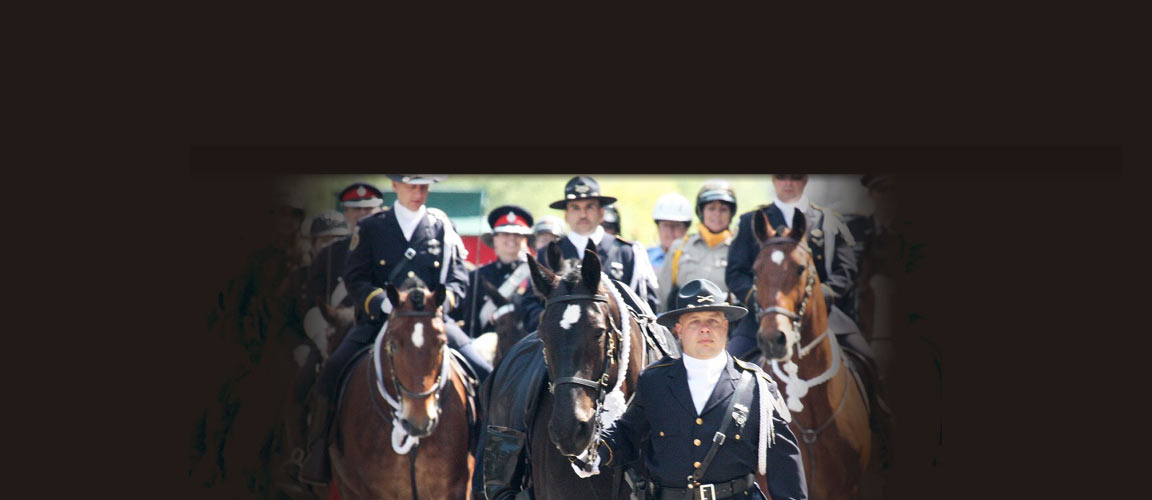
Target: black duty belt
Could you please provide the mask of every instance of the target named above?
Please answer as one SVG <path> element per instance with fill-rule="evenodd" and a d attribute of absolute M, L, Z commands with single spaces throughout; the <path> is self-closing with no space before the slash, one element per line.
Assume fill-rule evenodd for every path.
<path fill-rule="evenodd" d="M 753 473 L 746 476 L 722 483 L 703 484 L 690 488 L 679 488 L 662 486 L 658 487 L 657 499 L 662 500 L 721 500 L 742 494 L 752 487 L 755 479 Z"/>

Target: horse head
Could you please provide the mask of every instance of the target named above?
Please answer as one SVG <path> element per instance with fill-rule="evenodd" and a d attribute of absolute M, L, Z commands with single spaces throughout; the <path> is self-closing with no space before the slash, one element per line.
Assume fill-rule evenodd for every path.
<path fill-rule="evenodd" d="M 761 210 L 753 223 L 753 232 L 761 248 L 753 265 L 757 290 L 756 317 L 758 325 L 757 344 L 764 358 L 783 360 L 791 357 L 801 339 L 800 323 L 803 317 L 810 313 L 818 313 L 825 310 L 817 272 L 808 248 L 804 241 L 807 221 L 803 213 L 796 211 L 792 228 L 780 227 L 773 230 Z"/>
<path fill-rule="evenodd" d="M 497 307 L 493 321 L 493 329 L 497 335 L 497 344 L 495 356 L 492 362 L 492 366 L 497 366 L 502 357 L 510 348 L 527 334 L 524 327 L 522 309 L 522 296 L 514 292 L 510 298 L 505 298 L 496 286 L 492 285 L 486 278 L 479 277 L 481 285 L 486 295 L 492 300 L 493 304 Z"/>
<path fill-rule="evenodd" d="M 549 437 L 563 455 L 576 456 L 588 449 L 599 430 L 597 415 L 606 395 L 614 386 L 618 377 L 619 359 L 620 311 L 606 287 L 612 285 L 601 282 L 602 263 L 590 242 L 579 266 L 559 275 L 529 258 L 529 263 L 534 289 L 546 302 L 537 333 L 544 346 L 544 358 L 551 382 L 550 389 L 553 395 L 553 410 L 548 426 Z M 550 255 L 549 262 L 555 265 L 561 260 Z"/>
<path fill-rule="evenodd" d="M 400 407 L 398 411 L 401 423 L 406 432 L 415 437 L 423 437 L 431 434 L 438 422 L 440 413 L 439 392 L 443 380 L 451 375 L 444 370 L 447 338 L 441 307 L 446 297 L 446 291 L 442 283 L 429 290 L 419 278 L 409 278 L 398 290 L 390 284 L 385 289 L 388 298 L 394 306 L 386 327 L 383 350 L 391 370 L 391 378 L 399 394 Z"/>

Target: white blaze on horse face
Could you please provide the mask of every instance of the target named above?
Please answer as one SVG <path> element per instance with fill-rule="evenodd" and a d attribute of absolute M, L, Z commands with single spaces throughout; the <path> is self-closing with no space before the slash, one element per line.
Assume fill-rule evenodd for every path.
<path fill-rule="evenodd" d="M 780 265 L 784 258 L 784 253 L 779 250 L 775 250 L 771 255 L 771 259 L 775 264 Z"/>
<path fill-rule="evenodd" d="M 411 339 L 413 344 L 416 348 L 420 348 L 424 345 L 423 323 L 415 323 Z"/>
<path fill-rule="evenodd" d="M 566 330 L 570 330 L 572 325 L 578 321 L 580 316 L 580 308 L 578 304 L 571 304 L 566 307 L 559 325 Z"/>

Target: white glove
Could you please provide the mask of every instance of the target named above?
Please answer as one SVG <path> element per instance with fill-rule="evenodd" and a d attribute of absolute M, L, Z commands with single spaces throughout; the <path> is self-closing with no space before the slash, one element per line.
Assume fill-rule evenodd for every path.
<path fill-rule="evenodd" d="M 481 308 L 478 316 L 480 323 L 479 327 L 483 328 L 491 322 L 492 316 L 497 309 L 493 302 L 487 299 Z"/>
<path fill-rule="evenodd" d="M 576 475 L 581 478 L 586 478 L 591 477 L 600 473 L 598 466 L 600 462 L 600 457 L 598 454 L 589 466 L 590 470 L 585 470 L 581 468 L 574 462 L 570 463 Z M 579 460 L 587 462 L 589 453 L 589 450 L 586 450 L 576 457 Z"/>
<path fill-rule="evenodd" d="M 381 309 L 384 314 L 390 314 L 392 310 L 393 306 L 391 303 L 389 298 L 385 295 L 381 303 Z"/>

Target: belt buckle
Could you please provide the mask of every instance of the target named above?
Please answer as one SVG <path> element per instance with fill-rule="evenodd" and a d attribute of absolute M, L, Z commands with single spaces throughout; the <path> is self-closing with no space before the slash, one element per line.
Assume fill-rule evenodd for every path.
<path fill-rule="evenodd" d="M 699 493 L 699 500 L 716 500 L 715 488 L 715 484 L 703 484 L 705 485 L 700 485 L 698 489 Z"/>

